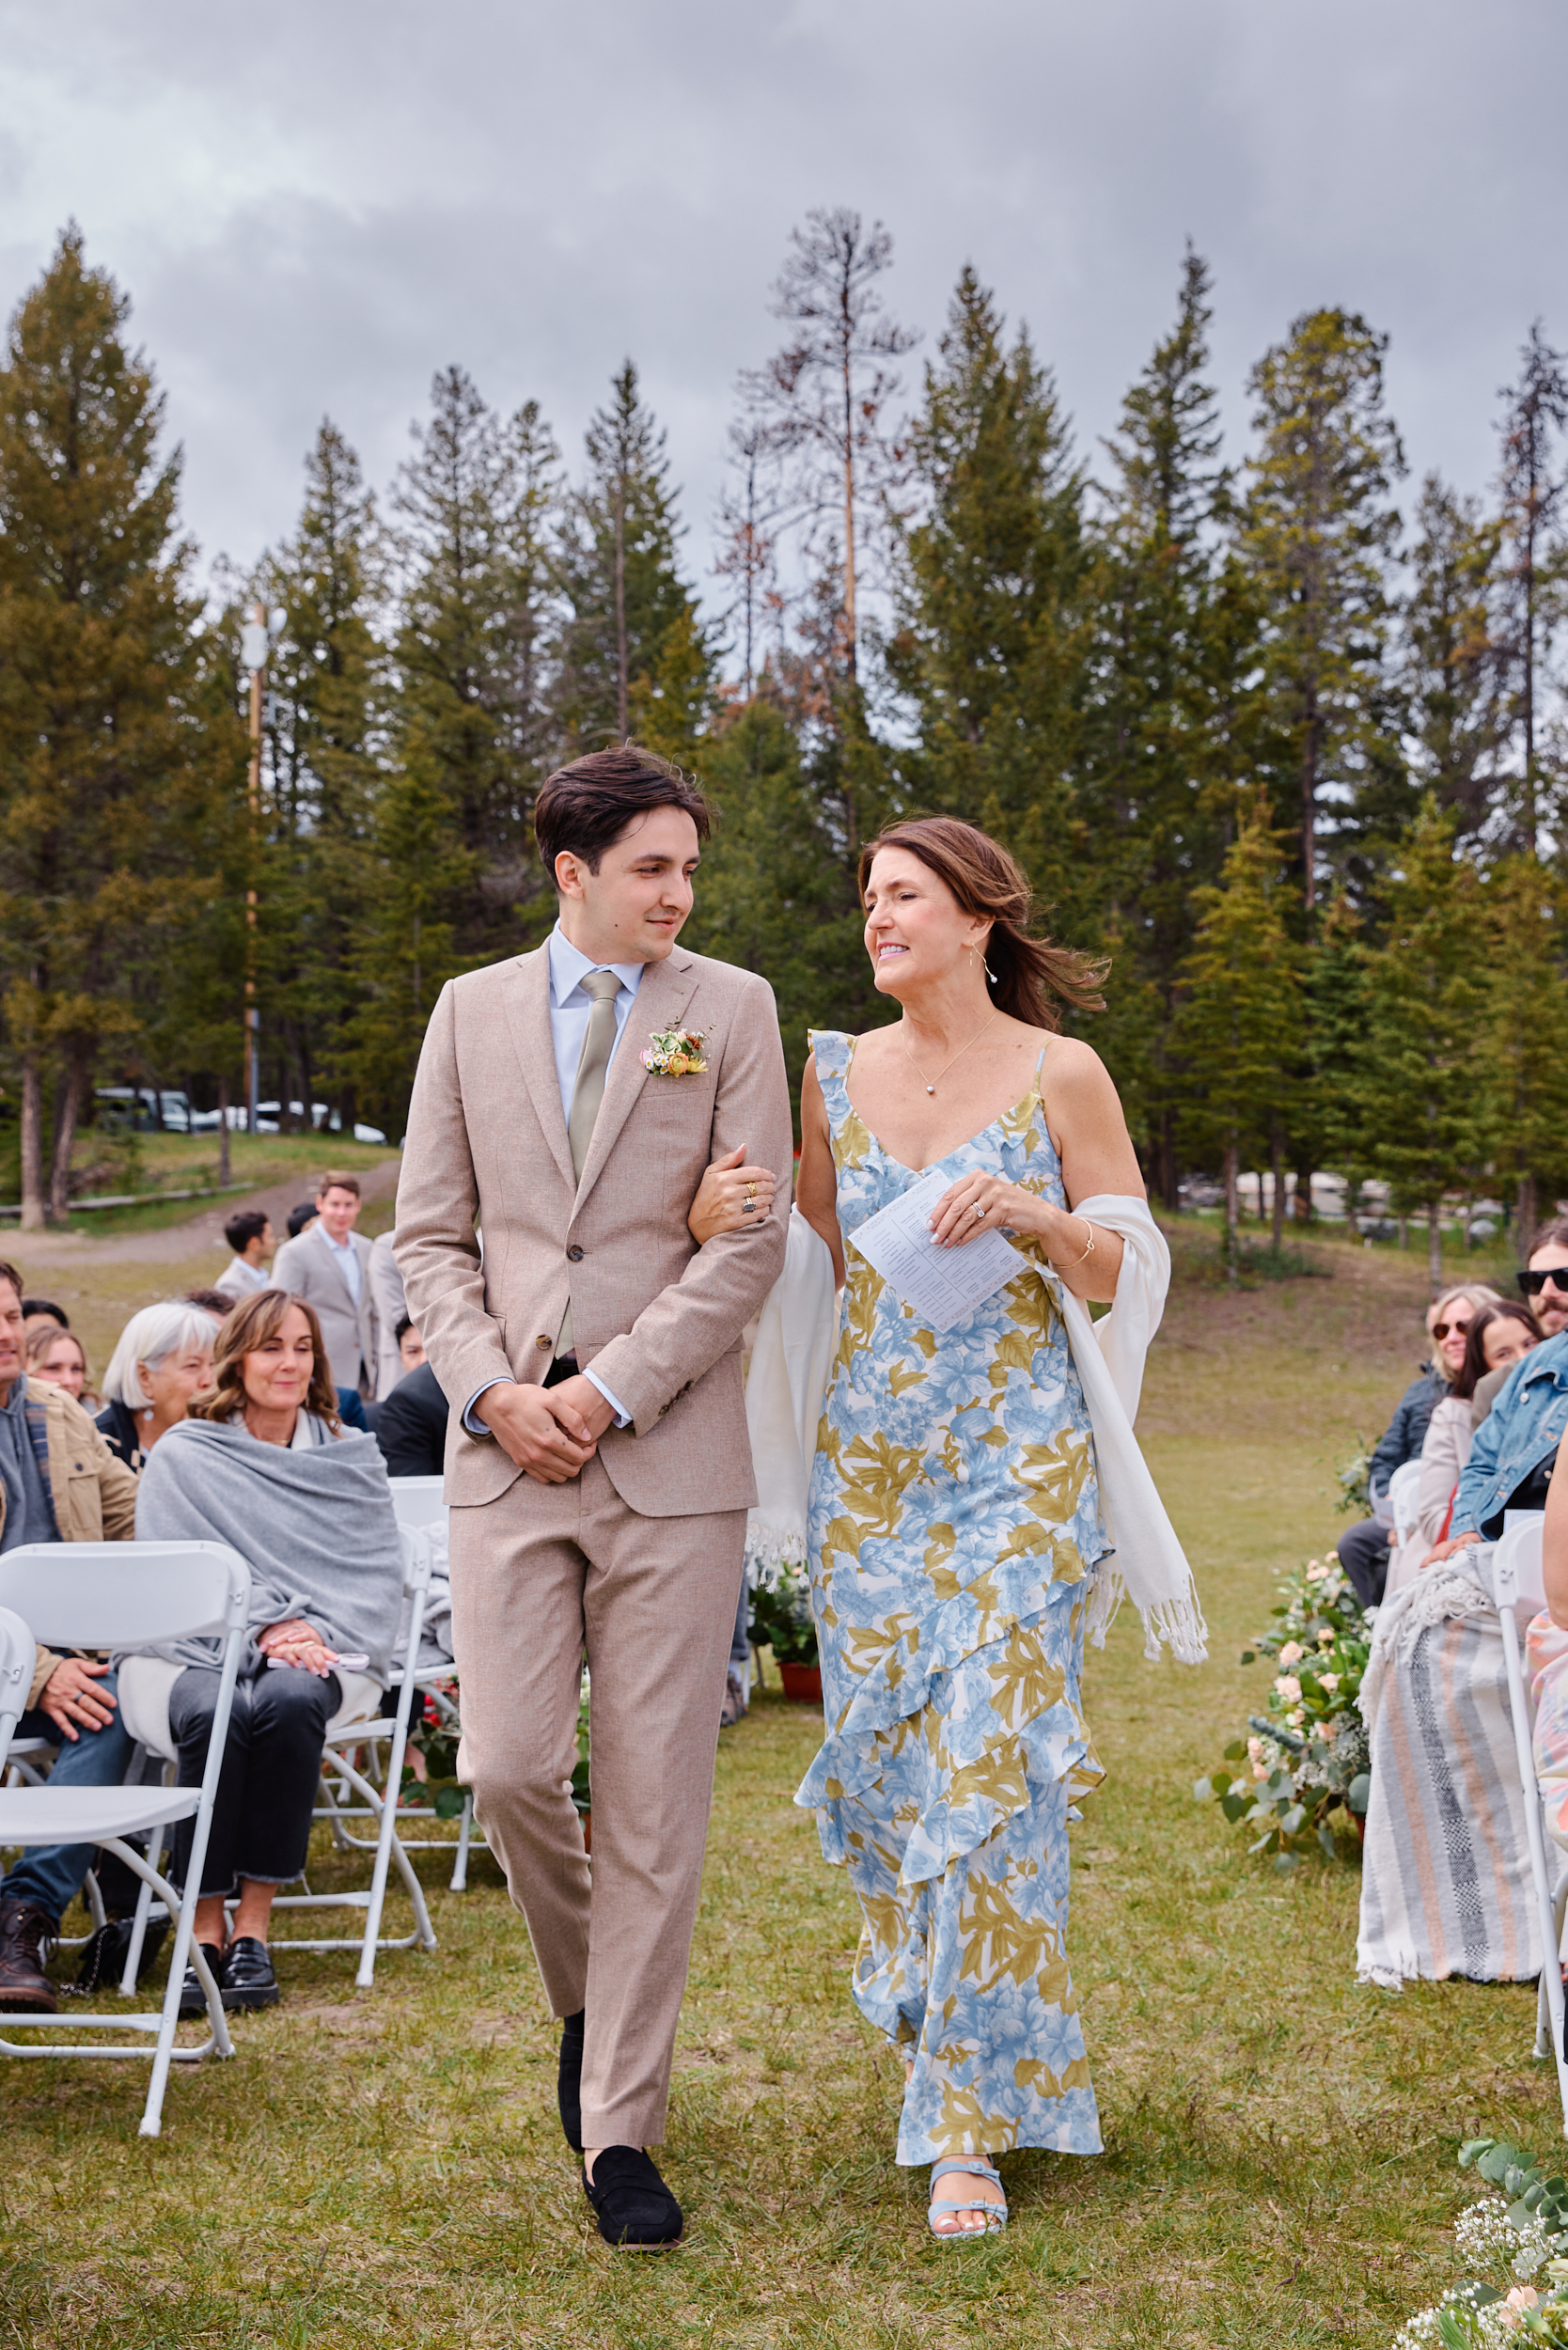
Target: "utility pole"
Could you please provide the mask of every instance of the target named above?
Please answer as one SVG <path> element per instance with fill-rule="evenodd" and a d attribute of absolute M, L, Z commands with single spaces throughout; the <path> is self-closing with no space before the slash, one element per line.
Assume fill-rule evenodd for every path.
<path fill-rule="evenodd" d="M 264 678 L 270 641 L 266 611 L 259 601 L 254 603 L 243 633 L 243 660 L 250 674 L 249 709 L 250 750 L 248 778 L 250 841 L 250 882 L 246 891 L 246 957 L 244 1001 L 247 1132 L 254 1136 L 258 1129 L 259 1088 L 259 1011 L 257 999 L 258 893 L 254 883 L 260 825 L 260 780 Z"/>

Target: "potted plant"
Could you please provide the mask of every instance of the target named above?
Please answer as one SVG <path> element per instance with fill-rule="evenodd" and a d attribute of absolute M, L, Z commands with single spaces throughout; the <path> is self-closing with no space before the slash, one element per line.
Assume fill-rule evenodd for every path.
<path fill-rule="evenodd" d="M 809 1592 L 802 1573 L 796 1568 L 784 1568 L 773 1587 L 760 1586 L 753 1592 L 750 1637 L 755 1644 L 771 1646 L 780 1675 L 784 1694 L 787 1700 L 822 1703 L 822 1688 L 819 1648 Z"/>

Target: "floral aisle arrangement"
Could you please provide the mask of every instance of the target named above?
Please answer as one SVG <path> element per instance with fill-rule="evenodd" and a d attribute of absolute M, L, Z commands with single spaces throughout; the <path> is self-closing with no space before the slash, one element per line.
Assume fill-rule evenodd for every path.
<path fill-rule="evenodd" d="M 466 1792 L 457 1778 L 458 1729 L 456 1720 L 457 1684 L 455 1677 L 414 1692 L 400 1800 L 403 1805 L 430 1805 L 437 1818 L 453 1819 L 462 1816 Z"/>
<path fill-rule="evenodd" d="M 770 1645 L 777 1664 L 818 1665 L 819 1650 L 808 1585 L 804 1571 L 795 1565 L 776 1566 L 769 1579 L 760 1580 L 753 1590 L 749 1636 L 757 1646 Z"/>
<path fill-rule="evenodd" d="M 1504 2141 L 1485 2137 L 1464 2144 L 1458 2159 L 1492 2190 L 1462 2213 L 1455 2226 L 1455 2248 L 1466 2273 L 1436 2304 L 1410 2318 L 1396 2337 L 1392 2350 L 1502 2350 L 1502 2346 L 1544 2343 L 1568 2347 L 1568 2182 L 1560 2173 L 1546 2173 L 1527 2152 Z"/>
<path fill-rule="evenodd" d="M 1278 1866 L 1291 1867 L 1310 1838 L 1332 1858 L 1337 1849 L 1329 1816 L 1341 1806 L 1357 1823 L 1365 1812 L 1370 1783 L 1368 1737 L 1356 1702 L 1369 1653 L 1372 1622 L 1334 1555 L 1324 1560 L 1312 1559 L 1278 1586 L 1282 1604 L 1274 1609 L 1275 1623 L 1241 1657 L 1246 1665 L 1261 1654 L 1274 1658 L 1279 1667 L 1268 1695 L 1268 1713 L 1248 1717 L 1248 1734 L 1224 1748 L 1224 1761 L 1242 1767 L 1217 1770 L 1195 1782 L 1195 1799 L 1218 1803 L 1226 1818 L 1256 1831 L 1250 1854 L 1273 1853 Z"/>

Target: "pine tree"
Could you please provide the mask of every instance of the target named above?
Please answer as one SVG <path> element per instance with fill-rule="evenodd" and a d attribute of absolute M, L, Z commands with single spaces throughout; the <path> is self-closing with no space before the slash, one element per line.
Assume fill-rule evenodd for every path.
<path fill-rule="evenodd" d="M 268 848 L 260 879 L 260 1004 L 264 1047 L 276 1055 L 284 1112 L 296 1085 L 308 1120 L 317 1086 L 327 1079 L 343 1026 L 357 1003 L 356 950 L 373 902 L 375 805 L 384 772 L 387 715 L 385 657 L 371 626 L 384 586 L 384 555 L 375 509 L 353 452 L 328 419 L 306 461 L 306 494 L 297 535 L 260 567 L 255 586 L 263 605 L 285 614 L 269 665 Z"/>
<path fill-rule="evenodd" d="M 176 537 L 180 456 L 158 454 L 164 407 L 148 364 L 123 339 L 130 304 L 105 273 L 86 267 L 79 230 L 64 231 L 49 269 L 12 317 L 0 378 L 0 939 L 8 982 L 4 1016 L 22 1081 L 23 1225 L 43 1222 L 45 1086 L 53 1079 L 54 1128 L 48 1198 L 55 1218 L 65 1215 L 73 1134 L 101 1055 L 112 1040 L 123 1055 L 142 1026 L 136 999 L 155 991 L 179 931 L 212 893 L 201 868 L 243 775 L 243 742 L 222 704 L 187 575 L 191 550 Z"/>
<path fill-rule="evenodd" d="M 1556 469 L 1554 441 L 1568 426 L 1568 364 L 1544 340 L 1537 321 L 1521 353 L 1519 384 L 1505 392 L 1501 483 L 1507 550 L 1500 636 L 1507 683 L 1507 715 L 1517 748 L 1513 811 L 1516 841 L 1528 854 L 1536 854 L 1540 823 L 1553 812 L 1558 776 L 1544 775 L 1542 762 L 1551 632 L 1559 617 L 1563 550 L 1558 524 L 1566 484 Z"/>
<path fill-rule="evenodd" d="M 1239 1270 L 1239 1174 L 1244 1162 L 1274 1161 L 1276 1203 L 1280 1200 L 1278 1138 L 1301 1042 L 1301 955 L 1285 920 L 1278 839 L 1261 804 L 1245 807 L 1218 883 L 1195 892 L 1199 917 L 1194 941 L 1184 964 L 1176 1037 L 1188 1072 L 1183 1120 L 1184 1138 L 1194 1150 L 1217 1152 L 1224 1169 L 1227 1277 L 1235 1282 Z"/>
<path fill-rule="evenodd" d="M 1258 767 L 1262 715 L 1254 688 L 1261 614 L 1251 582 L 1222 536 L 1231 515 L 1231 477 L 1221 462 L 1217 395 L 1208 379 L 1209 275 L 1204 262 L 1188 247 L 1175 323 L 1127 396 L 1120 429 L 1107 445 L 1114 470 L 1092 581 L 1095 617 L 1081 804 L 1091 815 L 1096 854 L 1109 894 L 1108 922 L 1121 946 L 1103 1050 L 1121 1081 L 1128 1057 L 1118 1032 L 1131 1016 L 1141 1041 L 1135 1137 L 1144 1143 L 1166 1204 L 1177 1205 L 1176 1136 L 1183 1086 L 1169 1048 L 1178 972 L 1193 943 L 1196 888 L 1215 884 L 1233 830 L 1237 788 Z"/>
<path fill-rule="evenodd" d="M 789 253 L 774 289 L 773 314 L 796 330 L 792 339 L 764 368 L 745 372 L 741 384 L 753 419 L 792 477 L 791 507 L 835 536 L 842 584 L 839 606 L 842 665 L 853 688 L 857 679 L 861 631 L 859 579 L 885 495 L 897 478 L 900 462 L 897 431 L 889 431 L 886 413 L 901 385 L 891 363 L 915 347 L 919 336 L 888 317 L 877 282 L 892 265 L 892 238 L 879 221 L 868 231 L 858 212 L 839 207 L 815 210 L 791 233 Z"/>
<path fill-rule="evenodd" d="M 1082 525 L 1083 479 L 1053 383 L 1021 332 L 1009 348 L 993 295 L 966 267 L 960 279 L 910 439 L 911 472 L 924 501 L 920 519 L 902 531 L 897 549 L 894 631 L 887 649 L 889 672 L 910 713 L 918 748 L 896 756 L 903 797 L 991 828 L 1022 858 L 1041 897 L 1078 929 L 1089 858 L 1072 791 L 1080 744 L 1081 689 L 1089 626 L 1083 595 L 1089 564 Z"/>
<path fill-rule="evenodd" d="M 1397 846 L 1397 866 L 1387 885 L 1383 943 L 1364 947 L 1366 1025 L 1363 1047 L 1351 1073 L 1369 1171 L 1387 1180 L 1397 1214 L 1425 1211 L 1429 1229 L 1429 1268 L 1435 1295 L 1441 1285 L 1441 1209 L 1445 1193 L 1458 1185 L 1473 1185 L 1487 1158 L 1482 1030 L 1486 994 L 1481 946 L 1485 927 L 1475 867 L 1454 853 L 1454 818 L 1439 811 L 1428 794 L 1412 829 Z"/>
<path fill-rule="evenodd" d="M 1502 530 L 1501 522 L 1482 520 L 1476 502 L 1450 490 L 1433 474 L 1424 482 L 1416 518 L 1419 537 L 1411 556 L 1413 582 L 1404 615 L 1405 686 L 1417 774 L 1441 807 L 1455 810 L 1462 833 L 1478 834 L 1488 821 L 1502 726 L 1498 701 L 1498 655 L 1493 622 Z"/>
<path fill-rule="evenodd" d="M 658 735 L 677 757 L 694 742 L 711 701 L 713 657 L 693 590 L 680 577 L 677 556 L 681 531 L 666 450 L 666 433 L 641 397 L 635 368 L 629 358 L 613 380 L 609 404 L 592 416 L 586 438 L 589 477 L 566 508 L 557 558 L 569 609 L 560 635 L 554 709 L 571 756 L 625 741 L 633 733 Z M 669 711 L 653 711 L 668 697 Z"/>
<path fill-rule="evenodd" d="M 1302 316 L 1252 371 L 1259 445 L 1250 460 L 1241 542 L 1264 606 L 1263 661 L 1272 714 L 1281 739 L 1279 806 L 1299 809 L 1297 852 L 1302 901 L 1309 918 L 1325 862 L 1343 873 L 1358 852 L 1357 877 L 1403 818 L 1403 772 L 1384 666 L 1390 615 L 1388 571 L 1400 527 L 1389 487 L 1404 468 L 1398 435 L 1382 404 L 1385 340 L 1357 315 L 1325 309 Z"/>
<path fill-rule="evenodd" d="M 1568 1184 L 1568 1068 L 1560 1046 L 1568 1029 L 1568 902 L 1561 879 L 1530 855 L 1507 858 L 1483 883 L 1485 953 L 1478 959 L 1484 978 L 1481 1073 L 1490 1156 L 1499 1175 L 1513 1179 L 1516 1232 L 1521 1252 L 1535 1223 L 1542 1188 L 1549 1199 Z"/>

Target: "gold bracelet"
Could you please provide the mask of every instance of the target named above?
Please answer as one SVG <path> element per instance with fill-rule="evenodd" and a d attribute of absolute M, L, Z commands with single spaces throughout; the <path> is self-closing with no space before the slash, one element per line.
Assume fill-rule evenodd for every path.
<path fill-rule="evenodd" d="M 1088 1245 L 1077 1260 L 1073 1261 L 1071 1264 L 1059 1270 L 1063 1271 L 1075 1269 L 1086 1261 L 1089 1255 L 1092 1253 L 1095 1246 L 1095 1229 L 1090 1219 L 1080 1216 L 1079 1220 L 1084 1222 L 1089 1235 Z"/>

